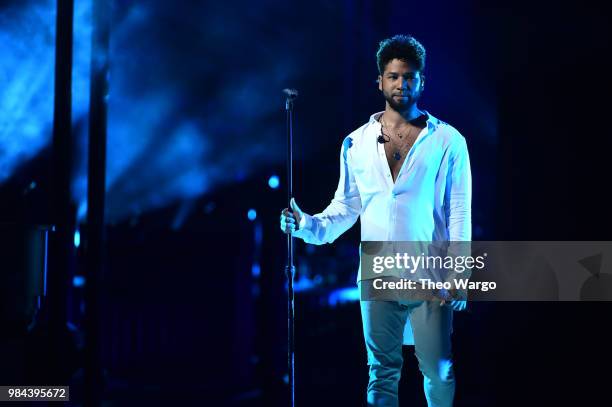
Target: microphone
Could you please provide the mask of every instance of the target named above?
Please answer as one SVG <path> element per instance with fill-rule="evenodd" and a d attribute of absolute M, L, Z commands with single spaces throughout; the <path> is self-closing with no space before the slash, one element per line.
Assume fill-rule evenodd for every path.
<path fill-rule="evenodd" d="M 381 144 L 383 144 L 389 141 L 387 139 L 386 141 L 383 135 L 379 135 L 377 139 L 377 142 Z"/>
<path fill-rule="evenodd" d="M 287 97 L 288 99 L 293 100 L 298 97 L 298 91 L 295 89 L 289 88 L 285 88 L 284 90 L 283 88 L 283 92 Z"/>
<path fill-rule="evenodd" d="M 286 88 L 282 90 L 284 91 L 283 92 L 286 96 L 286 110 L 288 111 L 293 110 L 293 102 L 297 97 L 299 92 L 295 89 L 290 88 Z"/>

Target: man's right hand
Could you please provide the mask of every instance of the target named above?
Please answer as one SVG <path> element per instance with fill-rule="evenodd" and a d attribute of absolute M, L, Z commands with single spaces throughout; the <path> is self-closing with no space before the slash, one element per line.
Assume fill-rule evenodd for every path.
<path fill-rule="evenodd" d="M 298 206 L 293 197 L 290 202 L 291 210 L 287 208 L 283 209 L 280 219 L 280 227 L 283 232 L 287 234 L 290 234 L 299 229 L 300 220 L 303 216 L 303 212 Z"/>

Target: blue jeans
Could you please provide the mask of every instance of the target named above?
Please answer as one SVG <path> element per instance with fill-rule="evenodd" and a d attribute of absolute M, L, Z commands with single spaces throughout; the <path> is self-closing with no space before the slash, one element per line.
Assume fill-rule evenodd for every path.
<path fill-rule="evenodd" d="M 402 303 L 387 301 L 360 301 L 364 334 L 369 366 L 369 382 L 367 392 L 368 406 L 398 407 L 398 386 L 403 362 L 402 351 L 403 333 L 407 318 L 410 318 L 415 344 L 415 352 L 424 380 L 424 390 L 429 407 L 452 407 L 455 389 L 451 348 L 452 318 L 453 309 L 448 305 L 441 306 L 439 302 L 421 301 Z"/>

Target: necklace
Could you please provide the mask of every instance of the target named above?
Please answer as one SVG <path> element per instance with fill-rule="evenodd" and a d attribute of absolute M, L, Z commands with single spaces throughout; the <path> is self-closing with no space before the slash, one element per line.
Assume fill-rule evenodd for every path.
<path fill-rule="evenodd" d="M 384 128 L 388 129 L 386 124 L 384 123 L 382 119 L 382 114 L 380 118 L 382 136 L 383 136 L 385 141 L 383 142 L 387 142 L 391 141 L 391 137 L 386 134 L 383 130 Z M 405 146 L 409 144 L 410 143 L 405 143 L 407 144 L 399 148 L 401 149 L 396 149 L 394 153 L 393 154 L 393 158 L 397 161 L 401 160 L 402 156 L 401 152 L 400 152 Z M 403 135 L 400 132 L 395 135 L 401 140 L 403 139 Z M 407 135 L 410 136 L 412 129 L 410 128 Z M 407 140 L 411 139 L 407 136 Z"/>

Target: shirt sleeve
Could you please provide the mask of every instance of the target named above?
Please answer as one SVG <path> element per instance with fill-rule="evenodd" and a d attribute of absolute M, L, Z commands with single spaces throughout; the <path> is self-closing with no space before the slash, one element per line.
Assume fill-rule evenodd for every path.
<path fill-rule="evenodd" d="M 472 234 L 471 215 L 472 184 L 469 155 L 465 139 L 462 135 L 458 141 L 454 143 L 449 159 L 449 170 L 447 176 L 447 183 L 445 191 L 445 212 L 447 223 L 448 233 L 450 241 L 471 241 Z"/>
<path fill-rule="evenodd" d="M 463 257 L 471 255 L 471 240 L 472 236 L 471 213 L 472 183 L 469 156 L 465 139 L 462 135 L 452 148 L 449 160 L 449 170 L 447 176 L 447 183 L 445 191 L 445 208 L 450 244 L 448 248 L 448 254 L 452 256 L 459 256 Z M 461 271 L 453 270 L 446 277 L 446 282 L 456 278 L 469 280 L 472 273 L 469 268 Z M 467 291 L 460 289 L 462 299 L 467 299 Z"/>
<path fill-rule="evenodd" d="M 344 141 L 341 149 L 340 158 L 340 174 L 338 186 L 333 198 L 330 203 L 321 213 L 311 216 L 305 213 L 300 221 L 298 230 L 293 233 L 293 236 L 303 239 L 307 243 L 320 245 L 326 243 L 331 243 L 352 226 L 354 225 L 360 214 L 362 206 L 360 196 L 351 166 L 350 149 L 352 146 L 352 139 L 348 136 Z"/>

